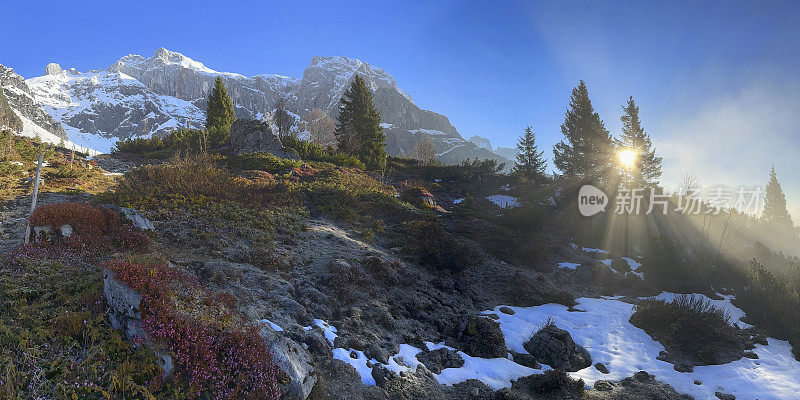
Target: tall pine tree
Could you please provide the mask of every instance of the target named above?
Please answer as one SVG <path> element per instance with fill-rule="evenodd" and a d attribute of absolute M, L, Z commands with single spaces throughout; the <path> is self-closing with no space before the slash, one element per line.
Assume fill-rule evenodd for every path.
<path fill-rule="evenodd" d="M 525 186 L 530 186 L 542 183 L 546 179 L 545 175 L 546 161 L 543 157 L 544 151 L 539 151 L 535 141 L 535 134 L 530 126 L 526 126 L 524 135 L 520 137 L 517 146 L 519 151 L 513 173 L 519 179 L 521 184 Z"/>
<path fill-rule="evenodd" d="M 791 229 L 793 225 L 791 217 L 787 209 L 787 205 L 785 195 L 777 178 L 776 172 L 773 165 L 770 172 L 770 179 L 765 189 L 764 208 L 762 219 L 768 224 L 772 225 L 777 228 L 786 229 Z"/>
<path fill-rule="evenodd" d="M 215 83 L 209 95 L 207 107 L 206 132 L 210 146 L 220 145 L 224 143 L 229 139 L 230 133 L 230 128 L 235 119 L 233 104 L 222 79 L 219 75 L 215 80 Z"/>
<path fill-rule="evenodd" d="M 627 106 L 623 106 L 623 114 L 621 118 L 622 126 L 622 134 L 620 138 L 615 141 L 619 149 L 631 149 L 636 155 L 633 165 L 628 168 L 630 177 L 630 182 L 624 182 L 635 188 L 650 188 L 656 186 L 662 173 L 661 168 L 662 158 L 657 156 L 649 135 L 643 128 L 639 116 L 639 109 L 631 95 L 627 103 Z"/>
<path fill-rule="evenodd" d="M 357 75 L 343 95 L 339 109 L 338 123 L 335 133 L 340 149 L 359 156 L 362 162 L 370 169 L 380 169 L 384 167 L 386 162 L 385 142 L 386 138 L 380 125 L 381 118 L 373 103 L 372 92 L 367 86 L 363 78 Z"/>
<path fill-rule="evenodd" d="M 570 100 L 570 105 L 566 112 L 564 123 L 560 126 L 564 139 L 554 146 L 554 166 L 566 176 L 579 178 L 583 180 L 597 182 L 607 179 L 612 167 L 614 146 L 611 136 L 591 104 L 587 87 L 582 79 L 578 86 L 573 89 Z"/>
<path fill-rule="evenodd" d="M 290 128 L 293 123 L 292 118 L 286 109 L 285 99 L 281 96 L 276 103 L 276 107 L 274 113 L 274 120 L 278 130 L 278 135 L 281 140 L 288 134 Z"/>

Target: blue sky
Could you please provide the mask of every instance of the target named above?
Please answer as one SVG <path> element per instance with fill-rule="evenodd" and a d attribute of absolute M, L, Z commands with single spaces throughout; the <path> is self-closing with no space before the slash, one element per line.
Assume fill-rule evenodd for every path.
<path fill-rule="evenodd" d="M 664 185 L 673 187 L 682 172 L 695 172 L 703 184 L 764 185 L 773 162 L 800 219 L 800 156 L 800 2 L 569 2 L 458 1 L 390 2 L 266 2 L 142 1 L 133 3 L 89 1 L 55 2 L 4 1 L 4 39 L 0 43 L 0 63 L 13 67 L 26 78 L 41 75 L 48 61 L 83 70 L 104 68 L 129 52 L 149 56 L 160 46 L 180 52 L 218 70 L 246 74 L 275 73 L 298 77 L 314 55 L 340 55 L 358 58 L 386 69 L 421 107 L 447 115 L 465 138 L 475 134 L 490 138 L 494 145 L 511 146 L 527 124 L 533 125 L 541 147 L 550 158 L 552 145 L 560 139 L 560 127 L 571 89 L 580 78 L 586 80 L 596 108 L 612 133 L 619 130 L 620 107 L 631 94 L 640 104 L 642 118 L 665 162 Z"/>

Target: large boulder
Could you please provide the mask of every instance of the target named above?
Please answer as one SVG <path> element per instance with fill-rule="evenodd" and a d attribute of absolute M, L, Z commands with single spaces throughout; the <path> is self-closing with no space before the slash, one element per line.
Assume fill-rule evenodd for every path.
<path fill-rule="evenodd" d="M 441 348 L 435 350 L 422 352 L 416 355 L 416 358 L 432 372 L 435 374 L 439 374 L 443 369 L 452 368 L 461 368 L 465 363 L 464 359 L 456 351 L 446 348 Z"/>
<path fill-rule="evenodd" d="M 287 383 L 283 389 L 285 396 L 290 399 L 306 399 L 310 394 L 318 378 L 316 370 L 313 365 L 311 356 L 305 348 L 293 340 L 279 334 L 272 342 L 269 347 L 272 357 L 273 362 L 277 364 Z"/>
<path fill-rule="evenodd" d="M 109 209 L 116 212 L 120 215 L 127 219 L 133 226 L 141 230 L 146 231 L 153 231 L 155 228 L 153 223 L 136 210 L 130 208 L 107 204 L 103 204 L 102 207 Z"/>
<path fill-rule="evenodd" d="M 109 321 L 114 328 L 123 332 L 126 337 L 134 342 L 153 346 L 149 336 L 142 326 L 142 317 L 140 309 L 142 299 L 141 294 L 117 280 L 113 271 L 103 268 L 104 282 L 104 295 L 109 308 Z M 174 370 L 174 364 L 171 356 L 160 349 L 154 347 L 154 352 L 158 358 L 163 371 L 164 378 L 171 376 Z"/>
<path fill-rule="evenodd" d="M 574 342 L 569 332 L 559 328 L 552 324 L 548 324 L 533 335 L 523 346 L 528 353 L 535 357 L 537 361 L 550 366 L 555 369 L 570 371 L 577 371 L 592 365 L 591 357 L 588 351 Z"/>
<path fill-rule="evenodd" d="M 268 123 L 264 121 L 251 120 L 247 119 L 237 119 L 231 127 L 230 140 L 232 150 L 237 154 L 241 154 L 261 152 L 267 152 L 278 157 L 299 160 L 300 158 L 294 150 L 284 148 L 279 139 L 272 131 Z"/>

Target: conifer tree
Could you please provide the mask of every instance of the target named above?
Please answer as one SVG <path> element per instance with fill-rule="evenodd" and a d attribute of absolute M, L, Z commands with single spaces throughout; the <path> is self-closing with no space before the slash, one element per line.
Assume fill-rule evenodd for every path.
<path fill-rule="evenodd" d="M 639 118 L 639 109 L 631 95 L 626 106 L 622 107 L 624 112 L 621 118 L 622 126 L 622 136 L 614 142 L 619 149 L 631 149 L 635 154 L 634 165 L 630 167 L 631 185 L 636 188 L 650 188 L 656 186 L 661 175 L 661 166 L 662 158 L 657 156 L 654 149 L 649 135 L 644 129 Z"/>
<path fill-rule="evenodd" d="M 380 169 L 384 167 L 386 162 L 385 141 L 385 136 L 380 125 L 380 115 L 374 105 L 371 91 L 367 86 L 363 78 L 357 75 L 343 95 L 339 109 L 338 123 L 335 133 L 340 149 L 358 156 L 368 169 Z"/>
<path fill-rule="evenodd" d="M 614 147 L 609 131 L 604 127 L 603 122 L 595 111 L 590 100 L 587 87 L 582 79 L 578 86 L 573 89 L 570 100 L 570 104 L 565 116 L 565 121 L 560 127 L 565 138 L 554 146 L 554 161 L 555 167 L 568 177 L 575 177 L 590 181 L 602 181 L 608 178 L 612 163 Z"/>
<path fill-rule="evenodd" d="M 765 189 L 764 208 L 762 219 L 767 223 L 779 228 L 784 228 L 788 229 L 792 227 L 793 223 L 790 215 L 787 209 L 787 205 L 785 195 L 777 178 L 774 166 L 770 170 L 770 179 Z"/>
<path fill-rule="evenodd" d="M 539 151 L 535 141 L 535 134 L 530 126 L 526 126 L 524 135 L 520 137 L 517 146 L 519 150 L 513 172 L 518 178 L 523 185 L 533 185 L 541 183 L 546 179 L 545 175 L 546 161 L 543 157 L 544 151 Z"/>
<path fill-rule="evenodd" d="M 230 135 L 230 128 L 235 119 L 234 109 L 232 101 L 222 79 L 219 75 L 215 80 L 214 86 L 209 94 L 207 107 L 206 134 L 211 145 L 219 145 L 227 141 Z"/>
<path fill-rule="evenodd" d="M 278 99 L 278 100 L 274 114 L 274 120 L 278 130 L 278 135 L 281 140 L 286 136 L 293 121 L 287 110 L 286 111 L 285 99 L 282 97 Z"/>

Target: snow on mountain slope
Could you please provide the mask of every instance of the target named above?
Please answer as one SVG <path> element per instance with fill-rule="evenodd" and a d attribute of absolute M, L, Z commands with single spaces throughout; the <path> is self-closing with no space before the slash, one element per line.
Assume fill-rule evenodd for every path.
<path fill-rule="evenodd" d="M 21 119 L 23 126 L 22 130 L 18 133 L 19 135 L 31 138 L 39 138 L 42 142 L 62 146 L 65 148 L 69 149 L 92 156 L 100 154 L 100 152 L 90 147 L 86 147 L 76 144 L 70 140 L 66 140 L 42 128 L 26 117 L 22 115 L 18 111 L 14 110 Z"/>
<path fill-rule="evenodd" d="M 154 132 L 162 133 L 188 124 L 194 127 L 199 127 L 204 119 L 204 113 L 191 103 L 169 96 L 163 96 L 155 94 L 139 81 L 123 73 L 106 71 L 90 71 L 86 73 L 80 73 L 74 70 L 64 71 L 57 65 L 52 64 L 47 67 L 48 75 L 26 80 L 35 98 L 47 112 L 64 126 L 69 139 L 102 152 L 108 152 L 116 139 L 139 136 L 148 136 Z"/>
<path fill-rule="evenodd" d="M 44 110 L 40 106 L 35 99 L 33 94 L 23 77 L 15 73 L 13 69 L 0 64 L 0 90 L 2 90 L 11 108 L 13 108 L 18 115 L 26 118 L 31 122 L 48 132 L 60 138 L 66 138 L 66 134 L 60 123 L 58 122 Z"/>

